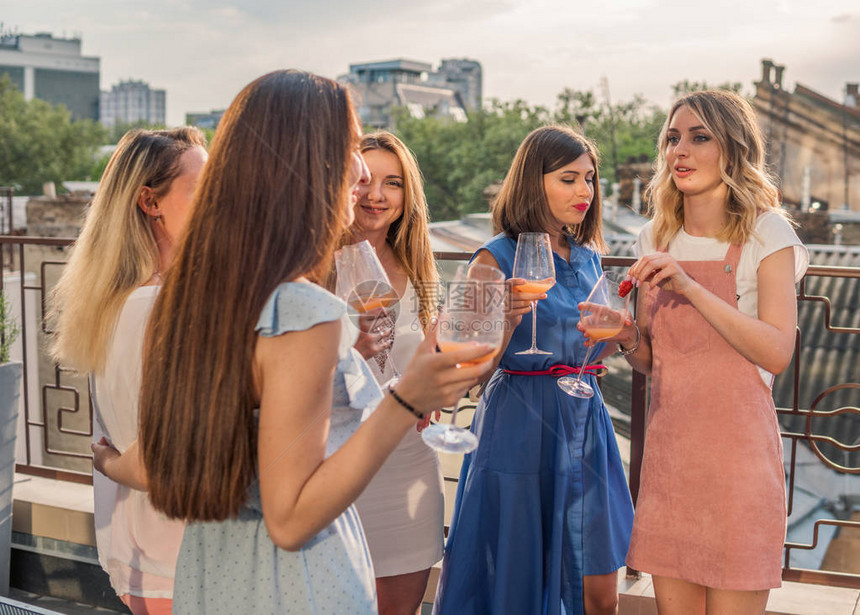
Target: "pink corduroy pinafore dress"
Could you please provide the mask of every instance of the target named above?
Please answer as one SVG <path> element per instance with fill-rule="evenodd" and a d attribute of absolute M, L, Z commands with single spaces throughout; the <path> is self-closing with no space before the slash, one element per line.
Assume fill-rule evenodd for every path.
<path fill-rule="evenodd" d="M 652 286 L 645 297 L 653 353 L 651 402 L 647 420 L 640 490 L 627 564 L 649 574 L 676 578 L 714 588 L 736 590 L 760 590 L 781 586 L 781 557 L 786 528 L 785 485 L 781 439 L 772 394 L 755 365 L 736 352 L 683 296 Z M 685 261 L 680 263 L 687 274 L 733 307 L 737 307 L 736 272 L 742 246 L 731 245 L 723 261 Z"/>

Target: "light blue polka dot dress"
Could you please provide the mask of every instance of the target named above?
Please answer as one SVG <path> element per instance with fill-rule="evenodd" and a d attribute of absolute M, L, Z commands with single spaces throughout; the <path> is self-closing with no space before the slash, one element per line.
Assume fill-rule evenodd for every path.
<path fill-rule="evenodd" d="M 177 565 L 173 606 L 173 614 L 316 614 L 376 614 L 375 581 L 370 557 L 358 516 L 353 505 L 297 552 L 288 552 L 275 546 L 268 535 L 262 516 L 259 490 L 256 481 L 249 489 L 248 500 L 237 518 L 222 522 L 188 524 Z M 333 404 L 326 456 L 331 455 L 357 429 L 364 411 L 375 406 L 381 398 L 381 393 L 365 362 L 352 347 L 355 333 L 347 326 L 345 304 L 322 288 L 306 283 L 284 283 L 277 288 L 264 307 L 256 328 L 260 335 L 271 337 L 291 331 L 304 330 L 322 322 L 341 320 L 344 325 L 341 338 L 340 357 L 333 384 Z"/>

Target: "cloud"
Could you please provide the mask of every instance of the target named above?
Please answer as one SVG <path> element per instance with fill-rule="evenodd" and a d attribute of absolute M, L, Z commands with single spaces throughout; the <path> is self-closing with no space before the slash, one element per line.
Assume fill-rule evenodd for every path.
<path fill-rule="evenodd" d="M 82 33 L 84 54 L 102 57 L 102 88 L 130 77 L 167 90 L 168 122 L 181 123 L 186 112 L 225 107 L 243 86 L 261 74 L 277 68 L 298 67 L 332 77 L 347 72 L 349 63 L 404 57 L 434 64 L 447 57 L 471 57 L 484 65 L 484 96 L 554 106 L 556 94 L 566 87 L 599 91 L 601 77 L 608 77 L 614 101 L 628 100 L 636 92 L 663 106 L 668 105 L 672 84 L 685 78 L 711 82 L 740 81 L 748 88 L 760 76 L 760 58 L 769 57 L 786 66 L 786 80 L 800 82 L 837 99 L 847 80 L 856 80 L 860 41 L 856 34 L 856 0 L 829 0 L 824 8 L 804 0 L 731 0 L 703 3 L 674 0 L 614 0 L 610 2 L 573 3 L 568 0 L 440 0 L 430 3 L 410 3 L 399 0 L 312 0 L 126 0 L 117 3 L 100 0 L 41 0 L 37 2 L 10 2 L 4 9 L 3 22 L 24 32 Z"/>
<path fill-rule="evenodd" d="M 846 23 L 855 19 L 855 15 L 849 13 L 837 15 L 831 18 L 831 22 L 836 23 Z"/>

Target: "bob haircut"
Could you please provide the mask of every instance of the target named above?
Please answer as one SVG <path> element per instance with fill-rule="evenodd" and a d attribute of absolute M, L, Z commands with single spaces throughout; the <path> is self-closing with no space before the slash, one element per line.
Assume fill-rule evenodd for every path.
<path fill-rule="evenodd" d="M 578 244 L 590 247 L 599 253 L 605 253 L 607 249 L 602 233 L 602 205 L 598 169 L 599 158 L 596 146 L 569 126 L 561 125 L 551 125 L 538 128 L 530 133 L 519 147 L 493 207 L 493 222 L 496 229 L 515 239 L 522 232 L 546 232 L 556 224 L 550 210 L 543 183 L 543 176 L 571 163 L 584 154 L 589 156 L 594 167 L 594 195 L 588 213 L 581 224 L 565 227 L 561 230 Z"/>

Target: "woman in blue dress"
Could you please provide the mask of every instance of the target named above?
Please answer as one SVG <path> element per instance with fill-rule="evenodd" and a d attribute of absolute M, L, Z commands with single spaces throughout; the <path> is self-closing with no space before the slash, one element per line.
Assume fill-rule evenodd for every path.
<path fill-rule="evenodd" d="M 578 330 L 579 308 L 601 273 L 599 252 L 604 251 L 596 148 L 569 127 L 551 126 L 534 130 L 520 146 L 494 207 L 494 225 L 502 231 L 478 250 L 473 261 L 498 266 L 511 279 L 518 234 L 524 232 L 547 232 L 551 238 L 557 283 L 543 295 L 512 293 L 508 333 L 497 367 L 487 385 L 477 409 L 471 430 L 480 438 L 478 448 L 464 459 L 434 612 L 438 615 L 491 614 L 530 614 L 557 615 L 615 613 L 617 609 L 617 570 L 624 564 L 634 513 L 610 418 L 592 373 L 584 376 L 596 391 L 591 400 L 571 397 L 558 388 L 554 374 L 515 374 L 509 372 L 543 372 L 556 365 L 579 367 L 586 351 L 584 334 Z M 517 355 L 531 344 L 531 316 L 527 316 L 530 299 L 540 299 L 537 308 L 537 346 L 553 355 Z M 595 363 L 615 349 L 599 347 Z"/>

